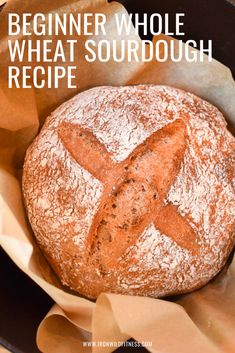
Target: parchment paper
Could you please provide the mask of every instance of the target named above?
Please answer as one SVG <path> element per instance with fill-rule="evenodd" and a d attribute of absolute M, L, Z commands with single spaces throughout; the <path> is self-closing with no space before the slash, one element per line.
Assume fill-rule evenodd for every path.
<path fill-rule="evenodd" d="M 98 85 L 119 85 L 139 83 L 154 83 L 171 85 L 188 90 L 210 101 L 221 109 L 230 123 L 235 125 L 235 85 L 229 69 L 216 61 L 190 64 L 185 61 L 178 63 L 167 62 L 163 63 L 152 62 L 147 64 L 135 63 L 99 63 L 88 64 L 83 58 L 85 37 L 81 38 L 80 55 L 78 66 L 78 90 L 67 89 L 63 86 L 58 89 L 7 89 L 7 68 L 9 61 L 6 44 L 7 39 L 7 12 L 40 12 L 47 13 L 51 11 L 62 12 L 101 12 L 107 15 L 109 29 L 107 38 L 121 40 L 116 34 L 114 22 L 114 13 L 127 13 L 123 6 L 114 2 L 108 3 L 104 0 L 87 0 L 73 1 L 57 0 L 44 1 L 34 0 L 28 1 L 10 0 L 0 15 L 0 73 L 0 201 L 0 244 L 17 266 L 29 276 L 54 299 L 55 304 L 38 328 L 37 343 L 40 350 L 45 353 L 111 352 L 115 349 L 111 347 L 84 347 L 82 341 L 124 341 L 132 337 L 139 341 L 151 341 L 153 346 L 148 348 L 151 352 L 180 353 L 204 353 L 235 352 L 235 260 L 215 279 L 203 288 L 193 293 L 168 300 L 110 294 L 106 293 L 100 295 L 95 303 L 67 292 L 58 281 L 42 255 L 35 241 L 26 217 L 22 201 L 20 175 L 25 150 L 36 134 L 40 125 L 52 110 L 77 92 Z M 133 32 L 131 36 L 140 41 Z M 95 41 L 101 39 L 94 36 Z"/>

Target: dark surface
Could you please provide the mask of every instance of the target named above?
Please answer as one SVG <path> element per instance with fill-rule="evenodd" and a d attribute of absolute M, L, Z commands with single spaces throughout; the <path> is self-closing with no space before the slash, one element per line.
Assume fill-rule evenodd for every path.
<path fill-rule="evenodd" d="M 35 341 L 37 327 L 42 319 L 48 311 L 53 303 L 49 297 L 23 273 L 17 268 L 3 251 L 0 248 L 0 276 L 1 280 L 0 301 L 0 343 L 15 353 L 39 353 Z M 231 3 L 224 0 L 167 0 L 163 1 L 149 0 L 123 0 L 122 2 L 129 12 L 150 13 L 157 12 L 162 14 L 166 13 L 185 12 L 185 23 L 184 30 L 186 34 L 184 40 L 191 39 L 197 40 L 204 39 L 213 39 L 213 56 L 231 68 L 235 77 L 235 7 Z M 129 353 L 134 352 L 143 353 L 148 351 L 142 348 L 119 348 L 116 353 Z M 170 24 L 174 29 L 174 23 Z"/>
<path fill-rule="evenodd" d="M 36 346 L 36 334 L 38 326 L 53 304 L 53 301 L 43 292 L 41 288 L 32 282 L 32 280 L 16 267 L 16 266 L 0 247 L 0 275 L 2 286 L 0 292 L 0 345 L 2 345 L 14 353 L 38 353 L 40 352 Z M 123 348 L 121 347 L 114 352 L 117 353 L 133 353 L 133 348 L 135 353 L 147 353 L 146 349 L 139 347 L 127 347 Z"/>
<path fill-rule="evenodd" d="M 4 252 L 0 247 L 0 276 L 1 280 L 0 303 L 0 343 L 15 352 L 35 353 L 39 352 L 36 346 L 35 339 L 37 328 L 40 322 L 53 304 L 52 300 L 28 277 L 21 271 L 16 266 Z"/>
<path fill-rule="evenodd" d="M 233 73 L 233 77 L 235 77 L 235 0 L 153 0 L 117 0 L 126 6 L 127 12 L 136 13 L 146 13 L 150 14 L 155 12 L 164 15 L 165 13 L 169 13 L 170 21 L 170 29 L 174 30 L 175 24 L 170 18 L 174 19 L 175 13 L 185 13 L 183 31 L 186 35 L 177 38 L 185 41 L 191 39 L 195 40 L 197 42 L 202 39 L 205 40 L 212 39 L 213 45 L 213 57 L 229 67 Z M 149 34 L 146 38 L 150 39 L 151 35 Z"/>

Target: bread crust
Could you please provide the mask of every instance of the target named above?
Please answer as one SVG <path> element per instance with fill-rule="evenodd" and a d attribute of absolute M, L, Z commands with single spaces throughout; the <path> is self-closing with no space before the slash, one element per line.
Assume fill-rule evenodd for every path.
<path fill-rule="evenodd" d="M 157 297 L 187 292 L 203 286 L 222 269 L 235 243 L 235 138 L 228 132 L 223 116 L 214 106 L 194 95 L 172 87 L 151 85 L 120 87 L 97 87 L 81 93 L 64 103 L 48 117 L 41 131 L 26 153 L 23 171 L 23 194 L 28 217 L 37 240 L 51 265 L 63 283 L 84 296 L 95 298 L 102 292 L 108 292 Z"/>

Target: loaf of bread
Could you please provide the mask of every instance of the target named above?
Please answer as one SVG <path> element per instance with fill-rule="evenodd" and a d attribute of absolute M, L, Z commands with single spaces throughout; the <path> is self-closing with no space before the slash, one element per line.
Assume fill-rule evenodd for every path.
<path fill-rule="evenodd" d="M 226 128 L 226 122 L 217 108 L 192 94 L 171 87 L 152 85 L 139 85 L 122 87 L 97 87 L 81 93 L 64 103 L 48 117 L 41 131 L 27 151 L 23 171 L 23 194 L 28 217 L 37 240 L 46 257 L 63 284 L 89 298 L 95 298 L 102 292 L 108 292 L 156 297 L 188 292 L 204 285 L 222 269 L 235 243 L 235 139 Z"/>

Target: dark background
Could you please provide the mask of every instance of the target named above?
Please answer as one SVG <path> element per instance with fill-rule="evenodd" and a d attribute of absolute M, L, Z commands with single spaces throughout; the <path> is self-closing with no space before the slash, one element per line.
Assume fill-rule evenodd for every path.
<path fill-rule="evenodd" d="M 235 0 L 152 0 L 117 0 L 125 6 L 129 13 L 146 13 L 150 14 L 155 12 L 164 15 L 165 13 L 169 13 L 169 18 L 175 19 L 174 18 L 175 13 L 185 13 L 184 20 L 183 32 L 185 32 L 185 37 L 179 36 L 178 39 L 185 41 L 191 39 L 195 40 L 198 44 L 200 39 L 207 40 L 211 39 L 213 43 L 213 57 L 229 67 L 233 73 L 233 77 L 235 77 Z M 170 21 L 170 27 L 174 31 L 175 25 L 174 21 Z M 141 37 L 147 39 L 152 39 L 150 34 L 146 37 L 140 33 Z"/>
<path fill-rule="evenodd" d="M 52 305 L 52 301 L 44 292 L 16 267 L 4 252 L 0 248 L 0 277 L 1 281 L 0 300 L 0 343 L 14 353 L 39 353 L 35 341 L 37 327 Z M 119 2 L 123 3 L 129 12 L 136 13 L 152 13 L 156 12 L 161 14 L 168 13 L 173 15 L 177 12 L 181 12 L 185 13 L 184 24 L 184 31 L 186 34 L 183 40 L 193 39 L 197 41 L 202 40 L 212 39 L 213 43 L 213 57 L 230 67 L 235 78 L 235 1 L 217 0 L 124 0 Z M 131 352 L 142 353 L 147 351 L 142 348 L 120 348 L 117 353 Z M 171 22 L 171 28 L 174 29 L 174 22 Z M 151 39 L 150 34 L 146 38 Z"/>

